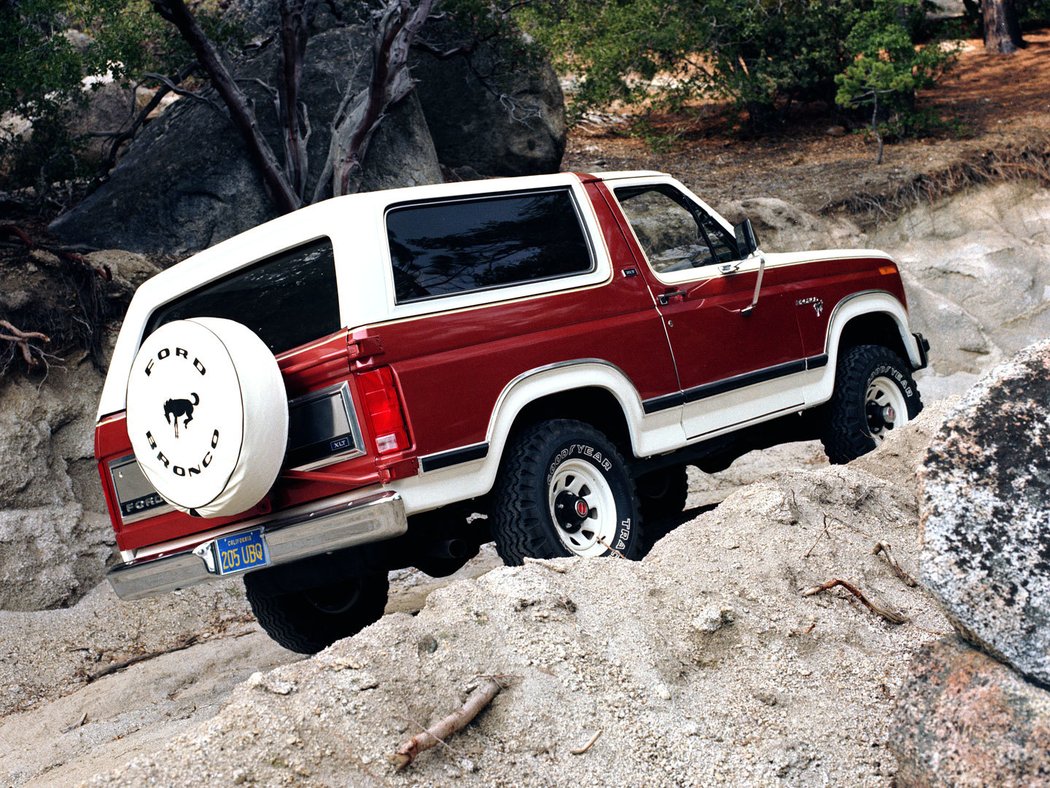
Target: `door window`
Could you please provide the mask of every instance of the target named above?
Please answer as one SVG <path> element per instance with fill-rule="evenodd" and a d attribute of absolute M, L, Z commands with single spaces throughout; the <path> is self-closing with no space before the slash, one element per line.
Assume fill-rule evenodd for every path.
<path fill-rule="evenodd" d="M 615 194 L 652 268 L 658 273 L 680 271 L 740 259 L 735 240 L 716 220 L 674 187 L 667 184 L 615 188 Z"/>

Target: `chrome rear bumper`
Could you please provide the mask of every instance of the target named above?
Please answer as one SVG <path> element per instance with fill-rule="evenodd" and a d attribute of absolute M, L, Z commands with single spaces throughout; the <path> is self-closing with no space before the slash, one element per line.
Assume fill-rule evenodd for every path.
<path fill-rule="evenodd" d="M 345 548 L 400 536 L 407 531 L 407 519 L 402 498 L 395 492 L 390 491 L 300 514 L 281 517 L 262 523 L 272 565 L 277 565 Z M 210 572 L 203 558 L 188 550 L 152 560 L 116 566 L 106 576 L 120 599 L 136 599 L 179 589 L 221 577 Z M 232 533 L 250 528 L 234 528 Z"/>

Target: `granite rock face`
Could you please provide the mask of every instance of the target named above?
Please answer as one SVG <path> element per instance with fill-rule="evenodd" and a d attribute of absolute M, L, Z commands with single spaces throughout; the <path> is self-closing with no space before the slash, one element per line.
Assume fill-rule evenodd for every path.
<path fill-rule="evenodd" d="M 103 378 L 87 363 L 70 368 L 52 368 L 45 386 L 19 378 L 0 385 L 0 610 L 35 610 L 70 605 L 101 581 L 112 552 L 113 535 L 102 496 L 93 451 L 93 430 L 97 400 Z"/>
<path fill-rule="evenodd" d="M 931 447 L 921 474 L 921 521 L 926 532 L 921 571 L 923 581 L 942 604 L 960 635 L 1042 685 L 1050 686 L 1050 411 L 1050 340 L 1032 346 L 992 371 L 960 401 Z"/>
<path fill-rule="evenodd" d="M 424 52 L 416 52 L 411 61 L 413 76 L 418 80 L 417 91 L 441 163 L 461 175 L 467 171 L 472 176 L 518 176 L 558 172 L 567 141 L 564 97 L 556 74 L 548 62 L 535 60 L 517 52 L 514 41 L 497 39 L 474 44 L 468 57 L 439 58 Z M 426 38 L 440 49 L 454 49 L 470 37 L 446 19 L 427 25 Z"/>
<path fill-rule="evenodd" d="M 903 786 L 945 786 L 968 785 L 1025 786 L 1050 785 L 1050 693 L 1025 681 L 1009 668 L 950 637 L 923 648 L 913 662 L 909 679 L 900 692 L 891 722 L 889 747 L 898 760 L 897 784 Z"/>
<path fill-rule="evenodd" d="M 51 223 L 50 231 L 65 241 L 153 254 L 182 255 L 193 253 L 275 217 L 277 212 L 241 138 L 218 99 L 212 95 L 213 104 L 182 99 L 146 128 L 130 147 L 106 183 L 77 206 Z M 309 40 L 304 61 L 302 96 L 313 129 L 308 143 L 309 169 L 306 194 L 312 195 L 328 152 L 331 119 L 342 97 L 342 89 L 360 57 L 369 52 L 369 34 L 364 28 L 346 27 L 315 35 Z M 367 150 L 358 186 L 364 191 L 441 182 L 441 170 L 418 100 L 412 95 L 393 107 Z M 257 108 L 259 126 L 275 151 L 281 151 L 281 138 L 271 95 L 254 80 L 273 82 L 278 59 L 273 45 L 235 68 L 236 77 Z"/>

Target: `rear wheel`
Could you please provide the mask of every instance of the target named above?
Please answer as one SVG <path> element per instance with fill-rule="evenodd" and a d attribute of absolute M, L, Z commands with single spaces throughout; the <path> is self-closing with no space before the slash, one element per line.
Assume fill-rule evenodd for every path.
<path fill-rule="evenodd" d="M 681 513 L 684 510 L 688 494 L 688 481 L 687 466 L 683 465 L 668 468 L 641 476 L 637 483 L 638 496 L 644 521 L 648 523 L 668 518 Z"/>
<path fill-rule="evenodd" d="M 845 350 L 840 358 L 833 395 L 828 405 L 828 413 L 822 441 L 828 458 L 834 463 L 846 463 L 872 450 L 892 432 L 915 418 L 922 409 L 921 397 L 907 364 L 892 350 L 880 345 L 859 345 Z"/>
<path fill-rule="evenodd" d="M 496 485 L 491 525 L 496 547 L 505 564 L 520 565 L 526 557 L 549 558 L 569 556 L 594 557 L 614 554 L 638 560 L 645 553 L 641 519 L 634 484 L 619 450 L 600 432 L 586 423 L 571 420 L 552 420 L 528 427 L 508 444 L 504 465 Z"/>
<path fill-rule="evenodd" d="M 247 598 L 259 623 L 271 638 L 287 649 L 305 654 L 316 653 L 340 639 L 351 636 L 383 616 L 389 588 L 386 574 L 365 575 L 300 591 L 289 591 L 271 580 L 265 571 L 245 575 L 244 580 Z"/>

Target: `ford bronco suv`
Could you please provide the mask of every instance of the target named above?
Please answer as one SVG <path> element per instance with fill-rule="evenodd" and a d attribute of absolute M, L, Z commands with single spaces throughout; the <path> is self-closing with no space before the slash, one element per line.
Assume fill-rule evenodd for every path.
<path fill-rule="evenodd" d="M 832 462 L 845 462 L 867 451 L 922 408 L 912 371 L 926 365 L 927 342 L 910 331 L 902 283 L 894 260 L 878 251 L 762 252 L 748 220 L 734 227 L 677 181 L 655 171 L 592 175 L 565 174 L 437 185 L 340 197 L 297 211 L 218 244 L 157 275 L 138 289 L 123 323 L 100 402 L 95 453 L 122 561 L 108 575 L 119 597 L 132 599 L 242 572 L 249 601 L 262 627 L 282 645 L 308 654 L 355 632 L 382 615 L 390 569 L 414 566 L 436 576 L 454 572 L 490 538 L 506 563 L 561 556 L 640 558 L 650 546 L 645 527 L 684 509 L 687 464 L 713 473 L 748 451 L 791 440 L 821 438 Z"/>

